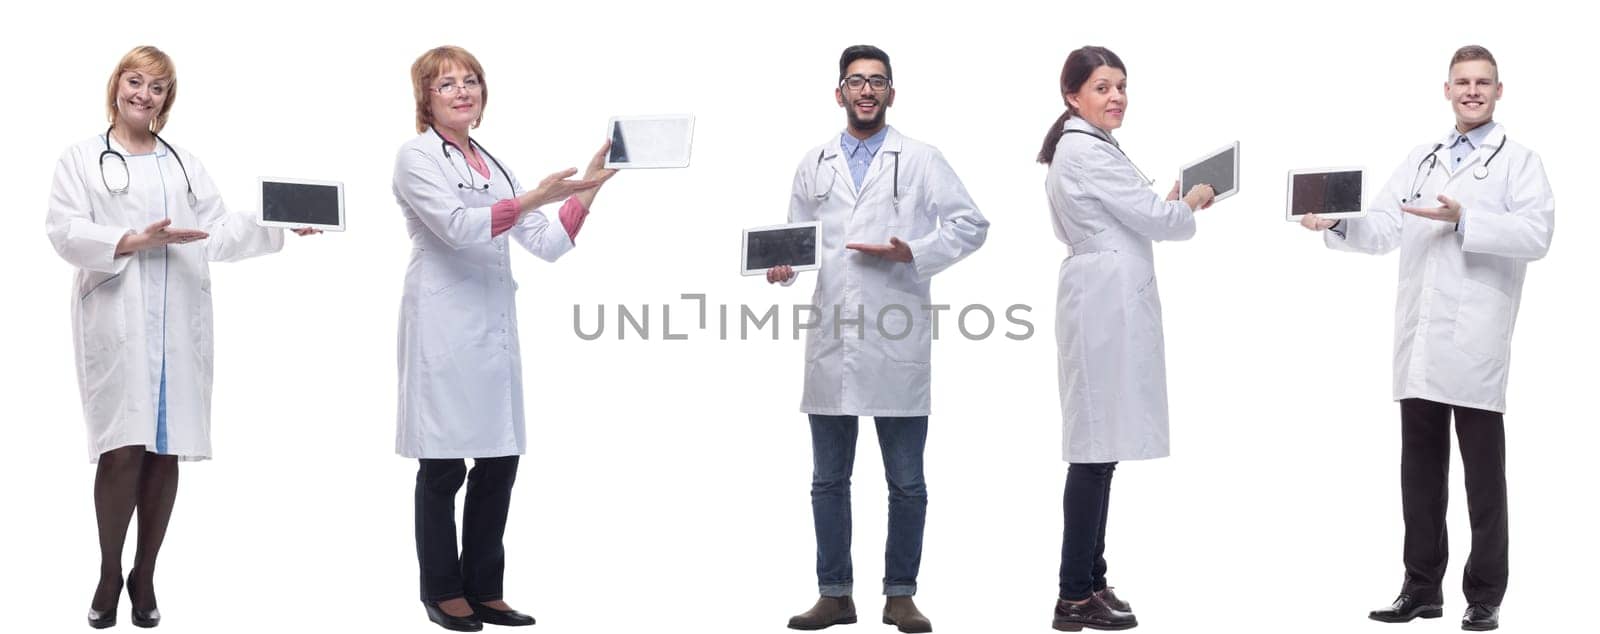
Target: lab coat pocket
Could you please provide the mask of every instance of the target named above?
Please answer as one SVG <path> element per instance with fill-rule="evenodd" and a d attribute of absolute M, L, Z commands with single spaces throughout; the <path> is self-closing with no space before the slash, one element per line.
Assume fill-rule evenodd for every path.
<path fill-rule="evenodd" d="M 438 360 L 451 357 L 473 358 L 475 351 L 487 356 L 488 345 L 486 293 L 474 275 L 465 275 L 458 278 L 421 299 L 418 325 L 422 332 L 422 353 L 425 360 Z"/>
<path fill-rule="evenodd" d="M 885 357 L 892 361 L 903 363 L 928 364 L 931 345 L 931 333 L 926 312 L 922 308 L 923 303 L 915 294 L 891 292 L 890 297 L 892 301 L 880 308 L 876 314 L 868 316 L 866 327 L 873 329 L 867 336 L 880 340 L 883 346 Z"/>
<path fill-rule="evenodd" d="M 1125 308 L 1127 334 L 1126 349 L 1133 367 L 1137 368 L 1137 382 L 1147 386 L 1151 381 L 1160 380 L 1164 383 L 1164 358 L 1161 308 L 1156 280 L 1153 276 L 1139 286 L 1138 290 L 1129 298 Z M 1141 397 L 1148 393 L 1147 388 L 1140 390 Z"/>
<path fill-rule="evenodd" d="M 81 287 L 87 289 L 80 293 L 78 315 L 81 338 L 86 350 L 100 350 L 121 345 L 127 338 L 127 329 L 120 286 L 125 282 L 121 274 L 88 273 Z"/>
<path fill-rule="evenodd" d="M 199 286 L 200 294 L 192 307 L 193 312 L 190 319 L 190 334 L 193 338 L 193 344 L 200 371 L 202 377 L 211 377 L 214 356 L 212 291 L 210 279 L 203 279 Z"/>
<path fill-rule="evenodd" d="M 1453 334 L 1454 344 L 1464 351 L 1477 356 L 1498 360 L 1507 359 L 1511 333 L 1513 306 L 1509 296 L 1495 288 L 1471 279 L 1464 279 Z"/>

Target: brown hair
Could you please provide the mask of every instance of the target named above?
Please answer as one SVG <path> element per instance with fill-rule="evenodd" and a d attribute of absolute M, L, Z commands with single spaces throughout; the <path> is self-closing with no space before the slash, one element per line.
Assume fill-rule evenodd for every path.
<path fill-rule="evenodd" d="M 150 123 L 150 132 L 159 133 L 164 127 L 177 97 L 177 83 L 174 63 L 167 54 L 153 46 L 136 46 L 122 57 L 108 79 L 106 101 L 107 122 L 114 124 L 117 116 L 117 96 L 120 78 L 127 71 L 138 71 L 167 81 L 162 107 Z"/>
<path fill-rule="evenodd" d="M 474 56 L 463 48 L 448 45 L 434 48 L 422 54 L 411 66 L 411 77 L 416 105 L 415 115 L 417 132 L 424 132 L 432 125 L 433 121 L 429 103 L 429 96 L 432 91 L 429 85 L 449 66 L 459 66 L 476 75 L 481 86 L 480 104 L 486 108 L 488 97 L 487 81 L 482 66 Z M 481 124 L 482 114 L 480 110 L 480 118 L 471 125 L 476 128 Z"/>
<path fill-rule="evenodd" d="M 1100 46 L 1085 46 L 1071 52 L 1064 63 L 1060 78 L 1060 89 L 1063 100 L 1067 107 L 1054 123 L 1045 138 L 1036 160 L 1040 163 L 1048 165 L 1053 161 L 1056 147 L 1064 133 L 1063 126 L 1068 119 L 1078 113 L 1067 101 L 1067 95 L 1076 93 L 1094 72 L 1101 66 L 1110 66 L 1126 73 L 1126 67 L 1117 55 L 1108 49 Z"/>
<path fill-rule="evenodd" d="M 1467 61 L 1484 60 L 1488 61 L 1498 72 L 1498 65 L 1492 53 L 1484 47 L 1477 45 L 1467 45 L 1456 50 L 1451 59 L 1450 66 Z"/>

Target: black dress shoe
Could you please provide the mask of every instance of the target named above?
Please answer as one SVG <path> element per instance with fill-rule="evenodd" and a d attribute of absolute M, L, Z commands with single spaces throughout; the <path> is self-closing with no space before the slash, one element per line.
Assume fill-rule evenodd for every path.
<path fill-rule="evenodd" d="M 521 613 L 515 610 L 500 610 L 478 603 L 469 601 L 474 615 L 484 623 L 502 626 L 530 626 L 536 624 L 534 617 Z"/>
<path fill-rule="evenodd" d="M 111 627 L 116 624 L 116 607 L 104 612 L 91 608 L 88 612 L 88 623 L 91 628 L 98 629 L 103 629 Z"/>
<path fill-rule="evenodd" d="M 1062 599 L 1058 599 L 1052 624 L 1053 630 L 1075 632 L 1086 628 L 1098 630 L 1125 630 L 1137 626 L 1137 619 L 1132 613 L 1120 611 L 1108 605 L 1106 601 L 1098 595 L 1092 595 L 1086 603 L 1074 604 Z"/>
<path fill-rule="evenodd" d="M 1103 599 L 1107 605 L 1119 611 L 1126 612 L 1132 612 L 1131 604 L 1117 597 L 1113 591 L 1113 587 L 1107 586 L 1107 587 L 1095 593 Z"/>
<path fill-rule="evenodd" d="M 131 621 L 133 625 L 142 628 L 153 628 L 159 625 L 161 618 L 158 608 L 152 608 L 148 610 L 141 610 L 135 607 L 131 611 Z"/>
<path fill-rule="evenodd" d="M 159 611 L 155 606 L 143 611 L 136 606 L 131 606 L 131 623 L 137 627 L 144 628 L 153 628 L 159 625 L 161 618 Z M 135 589 L 134 577 L 130 574 L 127 580 L 126 586 L 132 603 Z"/>
<path fill-rule="evenodd" d="M 1390 623 L 1404 623 L 1419 618 L 1429 619 L 1442 617 L 1443 613 L 1442 601 L 1426 602 L 1418 601 L 1409 594 L 1401 593 L 1390 607 L 1369 612 L 1369 618 L 1373 620 Z"/>
<path fill-rule="evenodd" d="M 429 619 L 434 623 L 448 630 L 467 632 L 476 632 L 483 630 L 483 622 L 475 616 L 459 617 L 448 614 L 441 610 L 436 603 L 424 601 L 424 605 Z"/>
<path fill-rule="evenodd" d="M 1488 631 L 1498 629 L 1500 606 L 1491 606 L 1483 604 L 1470 604 L 1462 618 L 1461 629 L 1469 631 Z"/>

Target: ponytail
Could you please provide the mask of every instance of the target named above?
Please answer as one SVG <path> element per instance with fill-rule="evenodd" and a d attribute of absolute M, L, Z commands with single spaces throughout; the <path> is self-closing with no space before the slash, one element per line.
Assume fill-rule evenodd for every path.
<path fill-rule="evenodd" d="M 1050 165 L 1053 161 L 1057 146 L 1064 133 L 1064 124 L 1074 115 L 1070 106 L 1058 118 L 1048 132 L 1036 160 L 1041 164 Z"/>

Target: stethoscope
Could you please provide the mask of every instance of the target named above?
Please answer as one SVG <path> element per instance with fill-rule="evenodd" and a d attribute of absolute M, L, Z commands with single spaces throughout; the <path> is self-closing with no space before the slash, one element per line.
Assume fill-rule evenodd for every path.
<path fill-rule="evenodd" d="M 895 211 L 899 210 L 899 191 L 898 187 L 899 157 L 900 153 L 896 151 L 891 151 L 894 156 L 893 163 L 893 204 Z M 833 172 L 833 176 L 829 181 L 828 187 L 813 191 L 813 197 L 819 201 L 825 200 L 829 197 L 833 183 L 837 176 L 837 172 Z M 827 149 L 823 148 L 819 153 L 816 163 L 816 173 L 813 180 L 814 183 L 820 183 L 821 167 L 827 155 Z"/>
<path fill-rule="evenodd" d="M 1136 171 L 1146 187 L 1154 184 L 1154 181 L 1144 174 L 1125 152 L 1115 143 L 1109 139 L 1098 134 L 1083 130 L 1073 129 L 1068 129 L 1063 132 L 1067 134 L 1073 133 L 1087 135 L 1106 143 L 1118 151 Z"/>
<path fill-rule="evenodd" d="M 471 175 L 472 170 L 469 164 L 465 176 L 453 162 L 449 149 L 454 146 L 459 153 L 463 153 L 463 163 L 466 163 L 466 155 L 458 146 L 447 139 L 436 128 L 432 129 L 441 141 L 441 151 L 459 178 L 458 189 L 477 191 L 487 191 L 490 186 L 488 182 L 478 187 Z M 509 174 L 492 154 L 487 151 L 483 146 L 470 138 L 468 138 L 469 145 L 474 147 L 489 159 L 489 160 L 505 177 L 509 187 L 511 180 Z"/>
<path fill-rule="evenodd" d="M 1419 162 L 1410 189 L 1411 194 L 1401 200 L 1402 204 L 1409 204 L 1421 199 L 1421 185 L 1426 183 L 1439 162 L 1437 154 L 1444 146 L 1442 142 L 1436 144 L 1424 158 Z M 1487 159 L 1473 169 L 1472 174 L 1473 178 L 1480 181 L 1485 180 L 1489 175 L 1489 165 L 1498 155 L 1507 143 L 1507 136 L 1503 134 L 1501 141 Z"/>
<path fill-rule="evenodd" d="M 125 156 L 111 148 L 110 139 L 113 126 L 108 128 L 105 134 L 105 148 L 99 157 L 99 166 L 103 184 L 112 195 L 124 195 L 128 193 L 131 182 L 131 175 Z M 188 198 L 191 204 L 195 204 L 197 200 L 192 188 L 192 183 L 180 155 L 175 150 L 172 146 L 158 135 L 152 132 L 152 136 L 167 149 L 170 155 L 176 160 L 185 179 Z M 106 167 L 108 160 L 113 158 L 120 164 L 122 180 L 120 185 L 114 187 L 107 176 Z"/>

